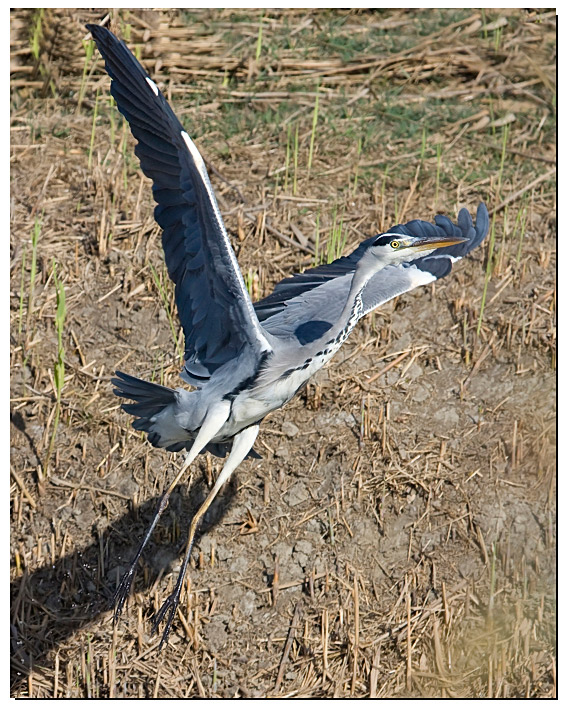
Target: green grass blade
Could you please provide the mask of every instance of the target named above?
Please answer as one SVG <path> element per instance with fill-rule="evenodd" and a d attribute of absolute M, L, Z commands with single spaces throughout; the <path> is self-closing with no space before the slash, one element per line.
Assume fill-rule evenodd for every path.
<path fill-rule="evenodd" d="M 260 57 L 262 49 L 262 41 L 263 19 L 263 15 L 260 19 L 256 48 L 255 60 L 258 61 Z"/>
<path fill-rule="evenodd" d="M 299 126 L 297 123 L 296 125 L 294 143 L 294 153 L 293 157 L 294 165 L 293 191 L 294 197 L 297 193 L 298 160 L 299 144 Z"/>
<path fill-rule="evenodd" d="M 160 294 L 166 313 L 175 345 L 175 351 L 179 354 L 180 341 L 176 329 L 170 303 L 162 283 L 162 279 L 158 274 L 154 266 L 150 262 L 150 267 L 155 284 Z"/>
<path fill-rule="evenodd" d="M 88 71 L 88 69 L 93 57 L 95 44 L 93 40 L 83 40 L 83 46 L 85 53 L 81 82 L 77 102 L 77 113 L 80 113 L 82 102 L 83 101 L 86 88 L 86 82 Z"/>
<path fill-rule="evenodd" d="M 92 166 L 92 160 L 94 148 L 95 137 L 96 123 L 98 111 L 99 89 L 97 88 L 95 99 L 95 103 L 93 115 L 90 144 L 89 148 L 88 163 L 88 169 L 90 170 Z"/>
<path fill-rule="evenodd" d="M 487 263 L 482 297 L 477 328 L 477 336 L 480 334 L 485 306 L 488 285 L 490 281 L 493 267 L 493 256 L 495 240 L 495 220 L 492 218 L 491 225 L 491 233 L 489 243 L 489 250 L 487 258 Z"/>
<path fill-rule="evenodd" d="M 309 153 L 308 160 L 308 176 L 311 169 L 314 147 L 315 137 L 318 118 L 319 98 L 319 86 L 318 86 L 315 100 L 315 104 L 313 114 Z"/>

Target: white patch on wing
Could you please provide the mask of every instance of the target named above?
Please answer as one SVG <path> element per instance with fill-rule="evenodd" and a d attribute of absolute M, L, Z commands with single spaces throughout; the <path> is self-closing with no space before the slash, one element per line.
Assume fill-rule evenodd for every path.
<path fill-rule="evenodd" d="M 156 96 L 158 96 L 158 88 L 157 86 L 150 77 L 146 77 L 146 81 L 149 85 Z"/>
<path fill-rule="evenodd" d="M 188 134 L 183 130 L 181 135 L 192 157 L 206 190 L 221 234 L 225 243 L 225 247 L 242 294 L 242 299 L 247 309 L 250 322 L 261 345 L 262 350 L 271 352 L 272 348 L 268 342 L 258 321 L 247 290 L 235 255 L 223 222 L 219 207 L 214 194 L 206 168 L 205 163 L 198 149 Z"/>
<path fill-rule="evenodd" d="M 441 253 L 437 255 L 425 256 L 429 262 L 434 259 L 449 259 L 451 262 L 453 264 L 457 262 L 462 259 L 462 256 L 453 256 L 447 253 Z"/>
<path fill-rule="evenodd" d="M 208 175 L 206 172 L 203 158 L 202 157 L 196 146 L 186 131 L 182 131 L 181 135 L 186 145 L 189 150 L 198 169 L 202 177 L 206 176 L 208 182 Z M 212 192 L 210 186 L 206 184 L 208 190 L 211 195 Z"/>
<path fill-rule="evenodd" d="M 225 241 L 228 246 L 229 251 L 234 259 L 234 263 L 237 267 L 236 261 L 218 206 L 206 168 L 204 161 L 198 149 L 186 131 L 182 131 L 181 135 L 192 157 L 196 167 L 200 175 L 216 217 L 217 222 L 223 235 Z"/>
<path fill-rule="evenodd" d="M 428 284 L 437 280 L 437 279 L 433 274 L 426 270 L 422 270 L 416 265 L 411 264 L 406 270 L 406 272 L 409 276 L 412 286 L 402 291 L 409 291 L 416 287 Z"/>

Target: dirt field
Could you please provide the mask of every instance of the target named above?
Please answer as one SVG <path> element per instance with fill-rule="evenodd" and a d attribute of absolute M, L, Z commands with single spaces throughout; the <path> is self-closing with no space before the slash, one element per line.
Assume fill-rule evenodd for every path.
<path fill-rule="evenodd" d="M 257 447 L 263 458 L 245 462 L 209 513 L 189 571 L 189 579 L 167 648 L 159 654 L 150 619 L 174 585 L 190 520 L 220 467 L 219 459 L 202 457 L 174 496 L 146 551 L 124 617 L 114 626 L 108 601 L 181 457 L 153 449 L 113 397 L 110 377 L 116 368 L 178 387 L 182 340 L 163 260 L 150 190 L 133 152 L 134 142 L 109 96 L 109 82 L 99 56 L 83 46 L 85 21 L 101 21 L 105 12 L 17 10 L 11 15 L 11 459 L 12 695 L 22 697 L 282 696 L 295 697 L 552 697 L 555 693 L 555 228 L 555 15 L 554 11 L 470 10 L 112 12 L 111 27 L 134 47 L 204 154 L 244 276 L 255 298 L 267 295 L 278 280 L 324 259 L 363 240 L 400 222 L 487 203 L 493 224 L 489 240 L 442 282 L 400 297 L 361 323 L 341 351 L 298 397 L 263 423 Z"/>

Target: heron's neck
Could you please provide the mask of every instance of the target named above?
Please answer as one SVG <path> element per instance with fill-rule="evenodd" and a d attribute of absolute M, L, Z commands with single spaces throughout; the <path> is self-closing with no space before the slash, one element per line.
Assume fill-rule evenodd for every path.
<path fill-rule="evenodd" d="M 363 314 L 363 304 L 362 297 L 364 289 L 373 275 L 375 274 L 377 268 L 371 268 L 367 264 L 360 262 L 353 275 L 349 292 L 344 306 L 340 316 L 331 329 L 327 331 L 323 338 L 326 346 L 340 347 Z"/>

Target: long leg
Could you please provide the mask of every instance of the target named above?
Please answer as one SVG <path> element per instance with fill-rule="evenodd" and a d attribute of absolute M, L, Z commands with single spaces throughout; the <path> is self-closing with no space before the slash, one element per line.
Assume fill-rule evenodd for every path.
<path fill-rule="evenodd" d="M 180 470 L 161 498 L 152 521 L 133 560 L 118 586 L 113 598 L 114 610 L 114 620 L 116 621 L 120 615 L 130 590 L 137 564 L 142 553 L 149 540 L 160 517 L 167 506 L 171 493 L 180 480 L 191 463 L 210 441 L 220 429 L 228 417 L 230 410 L 230 403 L 223 403 L 210 411 L 205 418 L 195 440 L 188 453 Z"/>
<path fill-rule="evenodd" d="M 153 622 L 154 632 L 158 629 L 159 625 L 167 614 L 167 620 L 160 643 L 160 649 L 167 642 L 171 626 L 179 601 L 182 587 L 196 534 L 204 515 L 219 491 L 246 456 L 252 447 L 258 434 L 259 426 L 254 425 L 243 430 L 235 436 L 231 452 L 213 488 L 204 502 L 193 517 L 190 527 L 183 564 L 173 592 L 167 598 L 156 615 Z"/>

